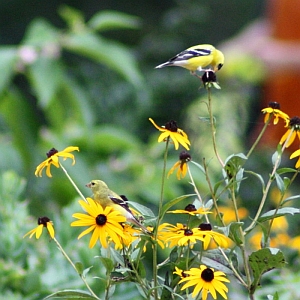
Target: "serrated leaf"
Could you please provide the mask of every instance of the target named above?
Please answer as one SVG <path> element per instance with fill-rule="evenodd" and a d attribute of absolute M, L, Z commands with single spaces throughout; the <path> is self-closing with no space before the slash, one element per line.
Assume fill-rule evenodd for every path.
<path fill-rule="evenodd" d="M 260 223 L 279 217 L 289 214 L 291 215 L 298 214 L 300 213 L 300 209 L 292 207 L 284 207 L 282 208 L 281 208 L 276 211 L 275 209 L 273 210 L 271 210 L 265 213 L 258 218 L 258 222 Z"/>
<path fill-rule="evenodd" d="M 93 29 L 97 30 L 98 31 L 102 31 L 114 29 L 136 29 L 140 27 L 140 18 L 126 14 L 121 12 L 113 11 L 105 10 L 107 11 L 101 11 L 97 13 L 88 21 L 87 25 Z"/>
<path fill-rule="evenodd" d="M 196 194 L 186 194 L 188 195 L 183 195 L 179 197 L 175 198 L 170 201 L 169 201 L 163 206 L 162 211 L 162 216 L 164 216 L 164 215 L 167 211 L 168 210 L 173 206 L 183 200 L 189 197 L 196 196 Z"/>
<path fill-rule="evenodd" d="M 51 299 L 51 298 L 68 299 L 74 299 L 74 300 L 78 299 L 82 300 L 87 299 L 97 299 L 88 293 L 84 291 L 78 290 L 63 290 L 54 293 L 42 299 L 44 300 Z"/>
<path fill-rule="evenodd" d="M 264 248 L 252 253 L 249 257 L 249 264 L 252 270 L 254 278 L 252 284 L 251 288 L 254 292 L 259 283 L 262 275 L 268 271 L 273 269 L 276 268 L 281 268 L 285 266 L 286 264 L 283 254 L 279 249 L 275 248 Z"/>
<path fill-rule="evenodd" d="M 1 94 L 3 90 L 8 84 L 12 77 L 15 69 L 14 66 L 17 60 L 17 48 L 15 47 L 9 47 L 5 46 L 7 47 L 0 47 L 0 68 L 1 72 L 0 81 L 0 94 Z"/>

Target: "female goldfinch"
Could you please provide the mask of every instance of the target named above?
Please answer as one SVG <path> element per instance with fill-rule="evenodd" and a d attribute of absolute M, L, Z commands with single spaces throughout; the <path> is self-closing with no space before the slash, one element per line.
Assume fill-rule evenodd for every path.
<path fill-rule="evenodd" d="M 104 208 L 107 206 L 113 207 L 114 209 L 118 211 L 124 216 L 125 216 L 127 221 L 136 225 L 142 229 L 146 233 L 150 233 L 135 217 L 131 211 L 127 202 L 127 198 L 125 196 L 121 196 L 114 192 L 109 189 L 106 183 L 100 180 L 93 180 L 85 185 L 92 190 L 93 194 L 93 199 L 97 202 Z"/>
<path fill-rule="evenodd" d="M 213 46 L 208 44 L 203 44 L 201 45 L 193 46 L 181 52 L 166 62 L 155 67 L 158 68 L 162 68 L 168 66 L 179 66 L 190 70 L 193 75 L 197 69 L 199 71 L 204 71 L 206 66 L 211 65 L 214 71 L 220 70 L 224 63 L 224 56 L 222 52 L 218 50 Z"/>

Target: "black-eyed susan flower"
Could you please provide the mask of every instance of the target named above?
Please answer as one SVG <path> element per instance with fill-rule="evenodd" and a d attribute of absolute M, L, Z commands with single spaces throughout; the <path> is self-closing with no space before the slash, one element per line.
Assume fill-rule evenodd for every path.
<path fill-rule="evenodd" d="M 210 223 L 201 223 L 198 228 L 199 229 L 194 230 L 195 235 L 199 235 L 202 239 L 203 243 L 203 247 L 205 251 L 208 247 L 210 243 L 211 239 L 213 239 L 217 245 L 223 248 L 229 247 L 228 246 L 228 238 L 224 235 L 220 233 L 213 231 L 212 232 L 212 227 Z"/>
<path fill-rule="evenodd" d="M 79 219 L 71 223 L 71 226 L 90 226 L 78 236 L 78 239 L 92 231 L 93 233 L 89 245 L 90 249 L 94 247 L 98 239 L 103 247 L 106 248 L 108 247 L 108 239 L 114 242 L 117 248 L 122 248 L 122 239 L 126 239 L 121 222 L 126 222 L 126 217 L 122 216 L 119 211 L 114 210 L 112 207 L 108 206 L 104 208 L 101 205 L 90 198 L 86 198 L 87 202 L 80 200 L 79 203 L 82 207 L 88 214 L 78 213 L 73 214 L 74 218 Z"/>
<path fill-rule="evenodd" d="M 189 276 L 185 273 L 186 272 L 180 269 L 176 266 L 175 267 L 175 271 L 172 273 L 175 274 L 181 277 L 182 278 Z"/>
<path fill-rule="evenodd" d="M 212 212 L 207 211 L 207 209 L 201 207 L 197 209 L 196 208 L 193 204 L 188 204 L 185 208 L 184 210 L 180 210 L 168 211 L 168 213 L 183 214 L 187 214 L 195 216 L 196 215 L 207 214 Z"/>
<path fill-rule="evenodd" d="M 134 228 L 128 224 L 123 224 L 123 230 L 124 238 L 121 238 L 121 244 L 115 244 L 115 248 L 117 249 L 122 249 L 124 246 L 129 247 L 132 243 L 138 239 L 140 239 L 141 231 L 141 230 Z M 121 248 L 120 247 L 121 245 Z"/>
<path fill-rule="evenodd" d="M 223 282 L 231 282 L 226 278 L 224 273 L 220 271 L 216 271 L 212 268 L 202 265 L 201 264 L 199 268 L 192 268 L 189 270 L 183 272 L 188 276 L 182 278 L 178 283 L 186 283 L 182 286 L 181 291 L 192 286 L 195 286 L 194 291 L 193 289 L 192 297 L 196 297 L 202 290 L 202 300 L 206 300 L 209 292 L 215 300 L 217 297 L 217 292 L 225 299 L 227 299 L 227 295 L 228 289 Z"/>
<path fill-rule="evenodd" d="M 163 229 L 163 230 L 159 232 L 160 236 L 164 238 L 165 242 L 167 243 L 169 247 L 173 247 L 177 245 L 180 246 L 187 246 L 188 244 L 191 246 L 197 242 L 197 240 L 203 241 L 204 240 L 202 236 L 195 234 L 194 233 L 194 229 L 190 229 L 185 225 L 178 223 L 177 222 L 176 226 L 171 224 L 165 223 L 166 225 Z"/>
<path fill-rule="evenodd" d="M 27 233 L 23 236 L 25 237 L 29 235 L 29 238 L 31 238 L 35 233 L 36 239 L 39 239 L 42 233 L 44 227 L 46 228 L 51 238 L 54 238 L 55 233 L 52 221 L 47 217 L 45 216 L 46 217 L 42 217 L 38 218 L 38 226 Z"/>
<path fill-rule="evenodd" d="M 35 176 L 37 176 L 41 177 L 43 169 L 46 168 L 46 174 L 48 177 L 52 177 L 50 170 L 51 165 L 53 165 L 57 168 L 59 168 L 59 157 L 63 157 L 64 160 L 68 159 L 66 158 L 71 158 L 73 162 L 72 163 L 73 166 L 75 163 L 75 159 L 74 155 L 69 152 L 78 151 L 79 151 L 79 148 L 74 146 L 70 146 L 61 151 L 59 151 L 54 148 L 51 149 L 47 154 L 47 159 L 37 166 L 35 173 Z"/>
<path fill-rule="evenodd" d="M 187 135 L 182 129 L 178 128 L 176 121 L 172 120 L 166 123 L 165 126 L 159 126 L 152 120 L 154 119 L 148 118 L 151 122 L 158 130 L 162 132 L 158 138 L 158 142 L 166 141 L 170 137 L 173 142 L 176 150 L 178 150 L 180 144 L 189 151 L 189 149 L 190 142 Z"/>
<path fill-rule="evenodd" d="M 179 161 L 176 162 L 170 170 L 167 175 L 168 178 L 174 171 L 174 170 L 178 168 L 176 175 L 178 180 L 185 177 L 187 173 L 188 167 L 187 163 L 191 160 L 191 155 L 186 151 L 182 151 L 179 156 Z"/>
<path fill-rule="evenodd" d="M 298 155 L 298 159 L 296 163 L 295 168 L 297 168 L 297 170 L 300 166 L 300 149 L 299 149 L 295 151 L 290 155 L 290 159 L 296 158 Z"/>
<path fill-rule="evenodd" d="M 281 146 L 289 137 L 288 143 L 287 141 L 286 145 L 286 148 L 290 146 L 294 141 L 296 137 L 297 136 L 300 142 L 300 119 L 298 116 L 294 116 L 296 117 L 291 118 L 288 123 L 287 125 L 289 128 L 285 134 L 282 137 L 280 141 Z"/>
<path fill-rule="evenodd" d="M 280 110 L 280 104 L 276 102 L 270 102 L 268 105 L 268 107 L 261 110 L 265 115 L 264 119 L 264 123 L 265 123 L 269 120 L 270 116 L 274 116 L 274 119 L 273 124 L 275 125 L 279 122 L 279 118 L 283 119 L 287 125 L 289 121 L 289 116 L 285 113 Z"/>

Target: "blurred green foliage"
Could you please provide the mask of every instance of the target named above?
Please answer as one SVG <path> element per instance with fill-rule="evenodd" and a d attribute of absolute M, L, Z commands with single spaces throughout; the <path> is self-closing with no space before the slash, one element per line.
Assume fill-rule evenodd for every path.
<path fill-rule="evenodd" d="M 35 226 L 35 218 L 45 214 L 54 220 L 55 225 L 63 229 L 58 236 L 70 255 L 88 264 L 97 251 L 91 251 L 83 241 L 77 242 L 77 233 L 69 226 L 72 213 L 77 210 L 76 193 L 60 170 L 52 169 L 53 178 L 34 178 L 35 167 L 46 158 L 46 152 L 53 147 L 61 150 L 70 145 L 79 146 L 81 152 L 76 155 L 76 166 L 71 166 L 67 160 L 64 165 L 84 194 L 90 195 L 83 185 L 94 178 L 103 178 L 116 191 L 127 195 L 129 199 L 148 205 L 155 211 L 160 190 L 163 144 L 157 144 L 157 134 L 147 118 L 152 117 L 160 126 L 172 119 L 178 120 L 180 128 L 198 128 L 200 123 L 202 133 L 206 131 L 207 125 L 198 119 L 203 117 L 199 95 L 199 82 L 183 69 L 171 68 L 159 72 L 153 67 L 189 46 L 204 42 L 216 44 L 231 36 L 261 12 L 263 3 L 257 0 L 245 1 L 236 0 L 229 4 L 221 0 L 210 2 L 190 0 L 186 1 L 151 1 L 130 5 L 122 1 L 105 1 L 90 8 L 75 9 L 55 1 L 51 4 L 36 3 L 35 15 L 30 14 L 30 0 L 26 10 L 20 0 L 14 2 L 16 13 L 24 13 L 24 23 L 17 22 L 19 40 L 13 40 L 4 24 L 1 36 L 0 57 L 0 131 L 1 217 L 1 280 L 0 293 L 8 299 L 39 299 L 57 289 L 73 286 L 80 287 L 81 283 L 56 249 L 46 238 L 39 240 L 22 240 L 23 234 Z M 238 123 L 223 126 L 229 118 L 241 113 L 246 116 L 253 95 L 251 85 L 255 79 L 250 78 L 245 87 L 239 80 L 224 77 L 220 74 L 220 81 L 233 83 L 229 92 L 222 83 L 222 92 L 218 94 L 218 113 L 224 118 L 219 128 L 232 134 L 224 141 L 226 154 L 237 146 L 239 152 L 243 145 L 237 142 L 242 136 L 235 136 Z M 186 192 L 173 176 L 169 179 L 165 191 L 165 199 L 172 199 Z M 195 138 L 195 156 L 202 157 L 208 141 Z M 101 275 L 101 265 L 96 263 L 91 272 L 95 277 Z M 168 168 L 177 160 L 177 153 L 171 152 Z M 127 299 L 134 299 L 134 289 L 126 288 Z M 229 98 L 235 102 L 234 109 L 232 104 L 219 105 Z M 247 130 L 247 122 L 239 126 L 241 134 Z M 100 292 L 103 286 L 96 281 L 94 290 Z M 195 179 L 201 184 L 204 176 L 195 174 Z M 9 15 L 4 8 L 2 12 L 4 22 Z M 48 12 L 49 20 L 46 11 L 53 4 L 55 8 Z M 55 270 L 57 265 L 61 266 L 61 273 Z M 55 260 L 55 266 L 47 263 Z M 232 115 L 223 115 L 224 110 Z M 120 286 L 120 295 L 125 295 Z M 5 8 L 5 4 L 1 2 L 0 7 Z"/>

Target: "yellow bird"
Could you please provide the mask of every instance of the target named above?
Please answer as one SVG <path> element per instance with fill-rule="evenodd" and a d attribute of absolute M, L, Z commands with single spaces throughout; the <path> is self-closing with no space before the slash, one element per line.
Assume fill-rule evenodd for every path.
<path fill-rule="evenodd" d="M 224 56 L 222 52 L 218 50 L 213 46 L 208 44 L 204 44 L 193 46 L 181 52 L 166 62 L 155 67 L 156 68 L 162 68 L 168 66 L 177 66 L 185 68 L 191 71 L 194 75 L 196 70 L 201 71 L 205 71 L 204 67 L 211 65 L 211 66 L 215 72 L 221 69 L 224 63 Z"/>
<path fill-rule="evenodd" d="M 142 229 L 145 233 L 149 233 L 146 227 L 141 224 L 136 218 L 131 211 L 127 202 L 127 198 L 123 195 L 121 196 L 109 189 L 107 185 L 104 181 L 98 180 L 93 180 L 85 185 L 92 190 L 93 194 L 93 199 L 97 202 L 104 208 L 107 206 L 113 207 L 114 209 L 118 211 L 124 216 L 125 216 L 127 221 L 136 225 Z"/>

